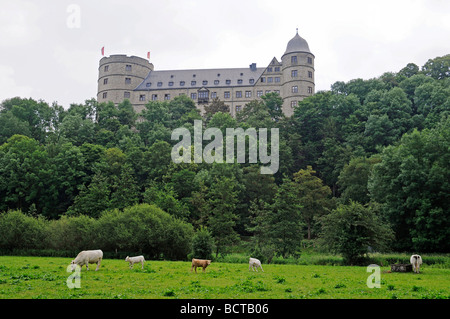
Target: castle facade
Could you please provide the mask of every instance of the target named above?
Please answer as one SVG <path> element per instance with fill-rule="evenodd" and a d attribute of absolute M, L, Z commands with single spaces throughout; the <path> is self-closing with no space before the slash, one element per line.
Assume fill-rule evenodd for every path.
<path fill-rule="evenodd" d="M 297 34 L 289 41 L 280 62 L 274 57 L 267 67 L 257 67 L 255 63 L 251 63 L 249 67 L 243 68 L 200 69 L 182 70 L 154 70 L 154 66 L 146 59 L 134 56 L 118 55 L 112 55 L 101 59 L 99 65 L 98 89 L 97 96 L 98 102 L 107 102 L 111 101 L 117 104 L 126 99 L 130 100 L 136 111 L 140 112 L 148 101 L 168 101 L 180 95 L 185 95 L 191 98 L 203 113 L 204 107 L 214 99 L 218 98 L 230 107 L 230 111 L 232 116 L 244 108 L 245 104 L 270 92 L 278 92 L 283 99 L 282 112 L 287 116 L 292 116 L 294 107 L 303 99 L 315 93 L 314 68 L 314 56 L 311 52 L 307 42 Z"/>

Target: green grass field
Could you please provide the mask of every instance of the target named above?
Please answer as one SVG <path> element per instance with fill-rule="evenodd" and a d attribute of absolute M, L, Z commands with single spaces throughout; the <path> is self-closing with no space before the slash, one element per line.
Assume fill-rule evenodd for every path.
<path fill-rule="evenodd" d="M 90 272 L 83 267 L 81 273 L 81 288 L 68 289 L 66 282 L 71 273 L 66 271 L 71 258 L 0 256 L 0 299 L 110 299 L 175 298 L 190 299 L 194 298 L 247 299 L 364 299 L 374 298 L 379 299 L 421 299 L 450 298 L 450 269 L 423 265 L 421 274 L 407 273 L 388 273 L 389 267 L 381 267 L 381 288 L 368 288 L 366 282 L 370 274 L 365 267 L 306 265 L 283 265 L 277 264 L 263 265 L 264 272 L 249 271 L 247 264 L 213 262 L 203 274 L 201 270 L 197 273 L 190 273 L 190 262 L 172 261 L 147 261 L 142 271 L 139 263 L 130 270 L 125 260 L 104 259 L 99 271 L 95 272 L 95 264 L 90 266 Z"/>

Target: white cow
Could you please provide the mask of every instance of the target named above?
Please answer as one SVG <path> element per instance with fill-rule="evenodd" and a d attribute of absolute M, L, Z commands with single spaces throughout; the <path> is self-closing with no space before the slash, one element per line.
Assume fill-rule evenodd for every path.
<path fill-rule="evenodd" d="M 89 269 L 88 264 L 98 263 L 97 264 L 96 272 L 99 269 L 101 261 L 103 257 L 103 252 L 100 250 L 87 250 L 85 251 L 81 251 L 74 260 L 71 261 L 72 269 L 72 271 L 74 271 L 77 265 L 81 267 L 85 264 L 88 271 Z"/>
<path fill-rule="evenodd" d="M 142 266 L 141 269 L 143 269 L 145 260 L 144 258 L 145 257 L 141 255 L 139 256 L 131 257 L 127 256 L 125 260 L 126 261 L 128 261 L 130 265 L 130 269 L 133 268 L 134 263 L 138 263 L 140 262 Z"/>
<path fill-rule="evenodd" d="M 410 259 L 410 263 L 411 263 L 413 267 L 413 271 L 416 273 L 419 273 L 420 269 L 420 265 L 422 264 L 422 259 L 420 255 L 414 254 L 416 255 L 412 255 Z"/>
<path fill-rule="evenodd" d="M 254 272 L 256 267 L 256 271 L 258 271 L 258 268 L 259 266 L 264 273 L 260 260 L 259 260 L 255 258 L 251 258 L 250 256 L 249 261 L 249 269 L 250 271 L 250 267 Z"/>

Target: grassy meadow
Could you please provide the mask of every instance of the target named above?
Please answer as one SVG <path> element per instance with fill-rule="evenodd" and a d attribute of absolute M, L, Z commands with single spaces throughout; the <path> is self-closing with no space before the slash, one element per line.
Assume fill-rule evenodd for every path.
<path fill-rule="evenodd" d="M 0 256 L 0 299 L 163 299 L 177 298 L 184 299 L 217 299 L 373 299 L 450 299 L 450 269 L 440 267 L 423 265 L 421 274 L 407 273 L 389 273 L 390 266 L 381 267 L 381 288 L 368 288 L 366 282 L 369 274 L 366 267 L 350 266 L 275 264 L 263 265 L 264 272 L 249 271 L 248 264 L 240 263 L 214 262 L 203 273 L 197 269 L 198 273 L 190 273 L 190 262 L 174 261 L 147 261 L 142 271 L 140 264 L 135 264 L 133 269 L 129 269 L 128 263 L 123 260 L 111 259 L 104 259 L 99 271 L 94 272 L 96 265 L 92 264 L 88 272 L 84 266 L 81 271 L 80 288 L 69 289 L 66 282 L 71 273 L 66 270 L 72 258 Z"/>

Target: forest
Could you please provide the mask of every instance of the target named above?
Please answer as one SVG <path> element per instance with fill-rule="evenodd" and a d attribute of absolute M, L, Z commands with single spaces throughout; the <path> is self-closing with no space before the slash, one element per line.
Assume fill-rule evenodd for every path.
<path fill-rule="evenodd" d="M 56 103 L 16 97 L 2 101 L 0 108 L 0 252 L 26 249 L 77 250 L 101 247 L 106 251 L 142 252 L 153 258 L 185 259 L 189 256 L 216 257 L 226 254 L 243 240 L 248 244 L 250 254 L 267 262 L 274 256 L 299 257 L 305 241 L 344 256 L 349 263 L 356 263 L 367 251 L 450 252 L 450 55 L 429 59 L 421 68 L 412 62 L 397 72 L 386 72 L 376 78 L 334 83 L 329 91 L 320 91 L 300 102 L 291 117 L 285 117 L 281 111 L 282 98 L 273 92 L 249 103 L 233 118 L 226 103 L 217 99 L 207 106 L 203 116 L 189 97 L 180 96 L 168 101 L 149 101 L 142 113 L 136 114 L 128 99 L 119 104 L 99 103 L 93 98 L 66 108 Z M 260 163 L 174 163 L 171 158 L 172 147 L 178 142 L 171 139 L 173 129 L 184 127 L 192 132 L 194 120 L 203 120 L 203 129 L 218 128 L 225 134 L 225 128 L 279 128 L 279 169 L 275 175 L 260 174 Z"/>

